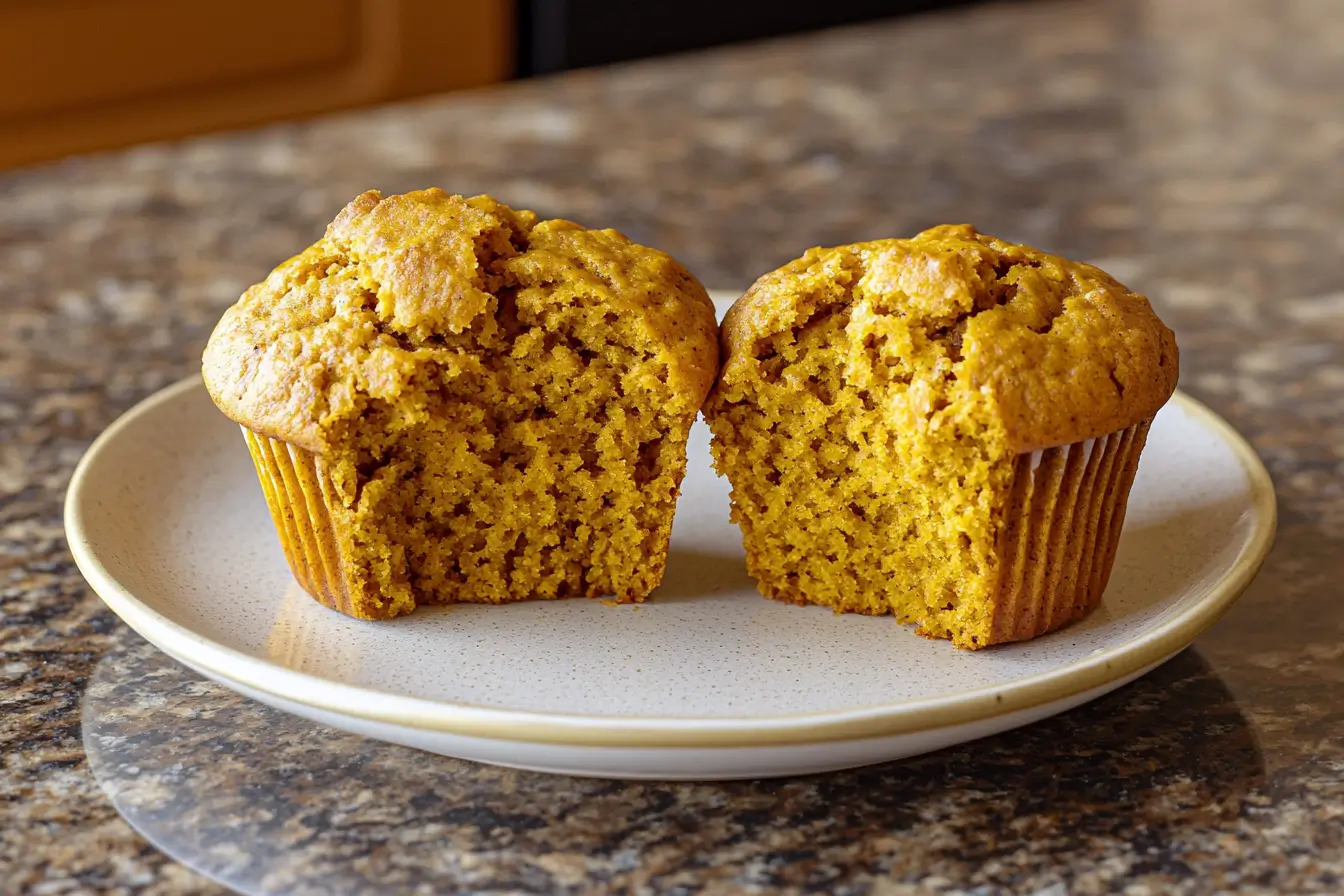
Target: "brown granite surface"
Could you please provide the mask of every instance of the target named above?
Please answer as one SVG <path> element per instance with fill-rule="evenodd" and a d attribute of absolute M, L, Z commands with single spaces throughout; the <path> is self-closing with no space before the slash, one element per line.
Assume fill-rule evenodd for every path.
<path fill-rule="evenodd" d="M 734 892 L 775 889 L 878 893 L 1340 892 L 1344 882 L 1344 178 L 1344 7 L 1338 0 L 1050 0 L 961 12 L 520 85 L 427 103 L 0 174 L 0 892 L 196 893 L 215 886 L 151 848 L 119 818 L 95 781 L 81 743 L 80 699 L 98 669 L 91 698 L 129 706 L 99 730 L 141 745 L 158 763 L 131 787 L 115 762 L 102 771 L 124 802 L 148 786 L 213 794 L 210 816 L 183 804 L 180 831 L 251 830 L 260 811 L 290 813 L 261 831 L 276 856 L 304 853 L 310 859 L 258 888 L 304 892 L 420 886 L 427 891 Z M 933 222 L 969 220 L 987 231 L 1096 261 L 1151 297 L 1182 343 L 1182 386 L 1226 416 L 1255 443 L 1280 489 L 1281 534 L 1262 575 L 1225 620 L 1169 665 L 1103 701 L 1033 728 L 909 762 L 808 780 L 710 785 L 626 785 L 521 774 L 432 759 L 287 721 L 201 682 L 143 648 L 105 611 L 74 569 L 61 534 L 61 493 L 90 439 L 134 401 L 192 371 L 209 328 L 223 307 L 365 187 L 397 190 L 430 184 L 495 194 L 510 203 L 618 228 L 676 254 L 710 284 L 740 284 L 810 245 L 913 232 Z M 315 737 L 337 746 L 345 764 L 286 765 L 310 752 Z M 398 794 L 381 802 L 341 784 L 343 766 L 351 778 Z M 206 713 L 232 720 L 224 731 L 185 725 Z"/>

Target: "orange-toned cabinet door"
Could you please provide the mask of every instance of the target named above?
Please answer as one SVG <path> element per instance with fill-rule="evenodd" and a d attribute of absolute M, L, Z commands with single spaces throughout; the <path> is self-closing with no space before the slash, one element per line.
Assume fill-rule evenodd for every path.
<path fill-rule="evenodd" d="M 0 0 L 0 166 L 106 147 L 288 117 L 502 80 L 511 72 L 513 43 L 510 0 L 157 0 Z"/>

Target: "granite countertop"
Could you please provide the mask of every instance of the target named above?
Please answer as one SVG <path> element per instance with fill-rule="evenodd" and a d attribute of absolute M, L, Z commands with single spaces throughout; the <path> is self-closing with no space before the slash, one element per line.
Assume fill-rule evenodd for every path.
<path fill-rule="evenodd" d="M 81 747 L 81 699 L 125 702 L 107 729 L 127 743 L 177 719 L 167 759 L 195 735 L 190 720 L 230 720 L 209 762 L 178 761 L 149 783 L 236 796 L 251 755 L 301 756 L 320 741 L 349 763 L 311 768 L 253 801 L 339 798 L 341 810 L 317 809 L 261 831 L 275 855 L 316 847 L 322 828 L 342 834 L 299 878 L 259 878 L 258 889 L 316 892 L 329 888 L 606 892 L 729 892 L 778 888 L 835 892 L 1105 893 L 1340 892 L 1344 880 L 1344 156 L 1344 5 L 1332 0 L 1050 0 L 993 6 L 508 86 L 397 107 L 0 173 L 0 891 L 195 894 L 217 886 L 147 844 L 114 811 Z M 138 642 L 99 602 L 74 568 L 62 534 L 61 498 L 75 462 L 94 436 L 136 400 L 194 371 L 209 327 L 241 290 L 314 236 L 347 199 L 369 186 L 394 191 L 434 184 L 610 227 L 673 252 L 709 284 L 742 284 L 808 246 L 897 234 L 950 220 L 1096 262 L 1150 296 L 1182 344 L 1182 387 L 1224 415 L 1254 443 L 1279 489 L 1280 537 L 1260 577 L 1229 614 L 1176 660 L 1099 702 L 1031 728 L 902 763 L 799 781 L 682 785 L 578 781 L 472 766 L 291 724 L 196 678 Z M 183 831 L 262 824 L 221 796 L 207 820 L 180 805 Z M 438 862 L 430 879 L 398 857 L 429 854 Z M 342 864 L 359 871 L 339 885 L 320 875 Z M 369 801 L 381 787 L 402 788 L 396 801 Z"/>

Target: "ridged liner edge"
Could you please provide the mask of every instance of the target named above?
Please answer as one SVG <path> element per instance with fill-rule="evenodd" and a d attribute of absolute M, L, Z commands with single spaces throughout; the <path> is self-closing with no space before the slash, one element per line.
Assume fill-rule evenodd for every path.
<path fill-rule="evenodd" d="M 1143 422 L 1098 438 L 1019 455 L 1015 461 L 1012 488 L 996 553 L 1001 563 L 989 644 L 1026 640 L 1057 629 L 1086 615 L 1099 603 L 1111 574 L 1129 494 L 1151 421 Z"/>
<path fill-rule="evenodd" d="M 356 615 L 330 510 L 333 488 L 323 464 L 317 455 L 283 441 L 261 435 L 245 427 L 241 427 L 256 467 L 261 486 L 287 561 L 299 585 L 318 602 L 349 615 Z"/>

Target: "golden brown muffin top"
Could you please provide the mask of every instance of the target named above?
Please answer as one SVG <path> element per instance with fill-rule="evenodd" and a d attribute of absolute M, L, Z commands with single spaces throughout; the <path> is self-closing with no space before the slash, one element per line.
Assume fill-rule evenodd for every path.
<path fill-rule="evenodd" d="M 669 387 L 694 413 L 718 373 L 714 309 L 703 287 L 670 255 L 635 244 L 614 230 L 589 230 L 566 220 L 539 221 L 533 212 L 514 210 L 488 196 L 466 198 L 434 188 L 384 198 L 375 190 L 358 195 L 330 224 L 321 240 L 279 266 L 224 313 L 205 350 L 202 371 L 212 398 L 226 415 L 252 429 L 321 454 L 331 446 L 334 427 L 355 417 L 368 399 L 395 402 L 408 391 L 425 389 L 418 378 L 427 364 L 467 371 L 482 362 L 471 350 L 471 335 L 482 327 L 508 326 L 494 320 L 504 293 L 519 311 L 545 303 L 599 303 L 613 315 L 637 315 L 652 341 L 667 352 Z"/>
<path fill-rule="evenodd" d="M 899 315 L 910 343 L 894 348 L 903 353 L 931 352 L 934 360 L 921 368 L 963 381 L 994 400 L 1013 451 L 1023 452 L 1099 437 L 1151 417 L 1175 391 L 1179 357 L 1173 334 L 1159 319 L 1144 296 L 1136 294 L 1098 268 L 981 234 L 968 225 L 943 225 L 908 239 L 887 239 L 831 248 L 813 248 L 796 260 L 762 277 L 732 306 L 721 327 L 724 367 L 719 388 L 759 368 L 752 362 L 771 337 L 797 329 L 825 310 L 862 305 L 865 314 Z M 866 321 L 852 321 L 854 332 L 867 331 Z"/>

